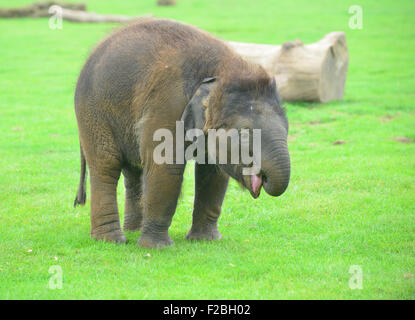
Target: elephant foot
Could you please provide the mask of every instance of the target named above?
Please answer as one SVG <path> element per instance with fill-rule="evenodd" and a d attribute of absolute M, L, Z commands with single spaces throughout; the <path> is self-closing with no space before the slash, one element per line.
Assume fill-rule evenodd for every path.
<path fill-rule="evenodd" d="M 141 229 L 142 225 L 142 220 L 140 219 L 128 219 L 130 220 L 125 219 L 123 226 L 124 231 L 128 231 L 132 232 L 134 231 L 138 231 Z"/>
<path fill-rule="evenodd" d="M 167 247 L 174 244 L 174 242 L 169 236 L 167 232 L 165 234 L 143 233 L 142 233 L 138 243 L 139 246 L 147 248 L 162 248 Z"/>
<path fill-rule="evenodd" d="M 209 241 L 218 240 L 222 238 L 221 234 L 218 230 L 216 225 L 211 225 L 213 226 L 204 226 L 203 228 L 199 228 L 192 226 L 191 230 L 187 233 L 186 239 L 190 240 L 199 241 L 205 240 Z"/>
<path fill-rule="evenodd" d="M 126 243 L 126 238 L 122 231 L 120 230 L 110 231 L 112 232 L 101 233 L 91 232 L 91 237 L 97 240 L 102 240 L 115 243 L 122 244 Z"/>

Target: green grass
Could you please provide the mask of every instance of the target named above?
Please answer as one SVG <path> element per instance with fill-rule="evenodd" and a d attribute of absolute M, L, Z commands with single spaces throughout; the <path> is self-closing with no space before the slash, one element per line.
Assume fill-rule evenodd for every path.
<path fill-rule="evenodd" d="M 190 226 L 194 184 L 191 168 L 187 168 L 182 196 L 170 230 L 175 246 L 160 250 L 146 250 L 135 245 L 140 233 L 127 233 L 128 243 L 122 246 L 91 240 L 89 236 L 89 206 L 74 209 L 72 205 L 79 178 L 78 136 L 73 107 L 74 86 L 81 67 L 95 43 L 118 25 L 112 24 L 80 24 L 64 22 L 62 30 L 49 30 L 47 19 L 0 19 L 0 298 L 5 299 L 258 299 L 415 299 L 415 143 L 401 143 L 391 138 L 400 136 L 415 140 L 415 44 L 414 1 L 363 0 L 363 30 L 350 30 L 348 8 L 357 1 L 197 0 L 179 0 L 177 7 L 156 7 L 154 1 L 86 1 L 93 12 L 135 15 L 149 13 L 191 23 L 229 40 L 263 43 L 280 43 L 298 38 L 307 43 L 316 41 L 332 30 L 346 31 L 350 58 L 345 98 L 341 101 L 324 104 L 286 103 L 290 125 L 289 147 L 292 161 L 292 177 L 289 188 L 283 196 L 274 199 L 264 193 L 255 201 L 232 181 L 227 193 L 219 226 L 224 238 L 217 242 L 188 243 L 184 237 Z M 48 289 L 49 267 L 59 264 L 63 271 L 63 290 Z M 350 265 L 360 265 L 363 271 L 363 290 L 351 290 L 348 286 Z M 32 1 L 2 0 L 1 6 L 19 6 Z M 119 184 L 119 207 L 123 213 L 123 183 Z M 346 144 L 332 145 L 337 139 L 345 140 Z"/>

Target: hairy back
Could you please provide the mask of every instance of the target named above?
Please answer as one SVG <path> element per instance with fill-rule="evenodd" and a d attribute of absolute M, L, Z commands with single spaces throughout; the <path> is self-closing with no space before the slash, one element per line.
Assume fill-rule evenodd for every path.
<path fill-rule="evenodd" d="M 180 94 L 189 99 L 202 79 L 216 74 L 221 66 L 226 65 L 225 61 L 230 61 L 235 54 L 224 43 L 205 32 L 185 24 L 165 19 L 152 19 L 146 18 L 116 31 L 97 46 L 87 61 L 78 80 L 75 98 L 76 106 L 84 102 L 88 105 L 115 106 L 119 108 L 131 106 L 134 102 L 143 104 L 151 98 L 152 93 L 164 91 L 169 87 L 181 90 Z"/>

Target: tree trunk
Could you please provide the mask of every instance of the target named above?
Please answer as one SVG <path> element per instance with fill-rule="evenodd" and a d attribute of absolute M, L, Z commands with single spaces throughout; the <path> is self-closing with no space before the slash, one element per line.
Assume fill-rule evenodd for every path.
<path fill-rule="evenodd" d="M 277 45 L 254 44 L 233 42 L 229 42 L 230 46 L 243 57 L 250 61 L 260 64 L 273 76 L 275 76 L 279 92 L 284 101 L 303 101 L 326 102 L 343 98 L 349 57 L 344 32 L 331 32 L 318 42 L 312 44 L 304 45 L 301 41 L 287 42 L 281 46 Z"/>
<path fill-rule="evenodd" d="M 65 20 L 75 22 L 83 22 L 106 23 L 111 22 L 122 23 L 126 23 L 140 18 L 147 17 L 151 17 L 154 16 L 150 14 L 133 17 L 121 15 L 104 15 L 98 14 L 94 12 L 90 12 L 80 11 L 76 10 L 62 9 L 62 19 Z M 48 12 L 45 16 L 51 16 Z"/>
<path fill-rule="evenodd" d="M 49 11 L 50 8 L 54 6 L 58 6 L 62 9 L 58 12 L 61 13 L 61 19 L 74 22 L 83 22 L 106 23 L 108 22 L 125 23 L 144 17 L 151 17 L 154 15 L 145 15 L 133 17 L 121 15 L 102 15 L 92 12 L 86 12 L 86 5 L 82 3 L 67 3 L 52 1 L 46 1 L 44 2 L 36 2 L 30 5 L 24 7 L 16 8 L 0 9 L 0 18 L 32 17 L 49 17 L 52 15 Z"/>
<path fill-rule="evenodd" d="M 84 11 L 86 11 L 86 5 L 83 3 L 67 3 L 52 1 L 48 1 L 44 2 L 36 2 L 30 5 L 18 8 L 10 8 L 0 9 L 0 18 L 5 18 L 28 17 L 32 17 L 51 16 L 48 12 L 49 8 L 54 5 L 57 5 L 65 9 Z"/>

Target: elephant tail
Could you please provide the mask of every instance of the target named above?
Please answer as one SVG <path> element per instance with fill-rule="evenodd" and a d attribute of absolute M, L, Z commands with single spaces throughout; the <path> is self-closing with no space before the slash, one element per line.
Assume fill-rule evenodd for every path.
<path fill-rule="evenodd" d="M 78 204 L 82 206 L 85 205 L 86 199 L 86 172 L 87 168 L 86 167 L 86 162 L 82 147 L 80 147 L 81 168 L 80 179 L 78 191 L 76 197 L 74 201 L 74 206 L 75 208 Z"/>

